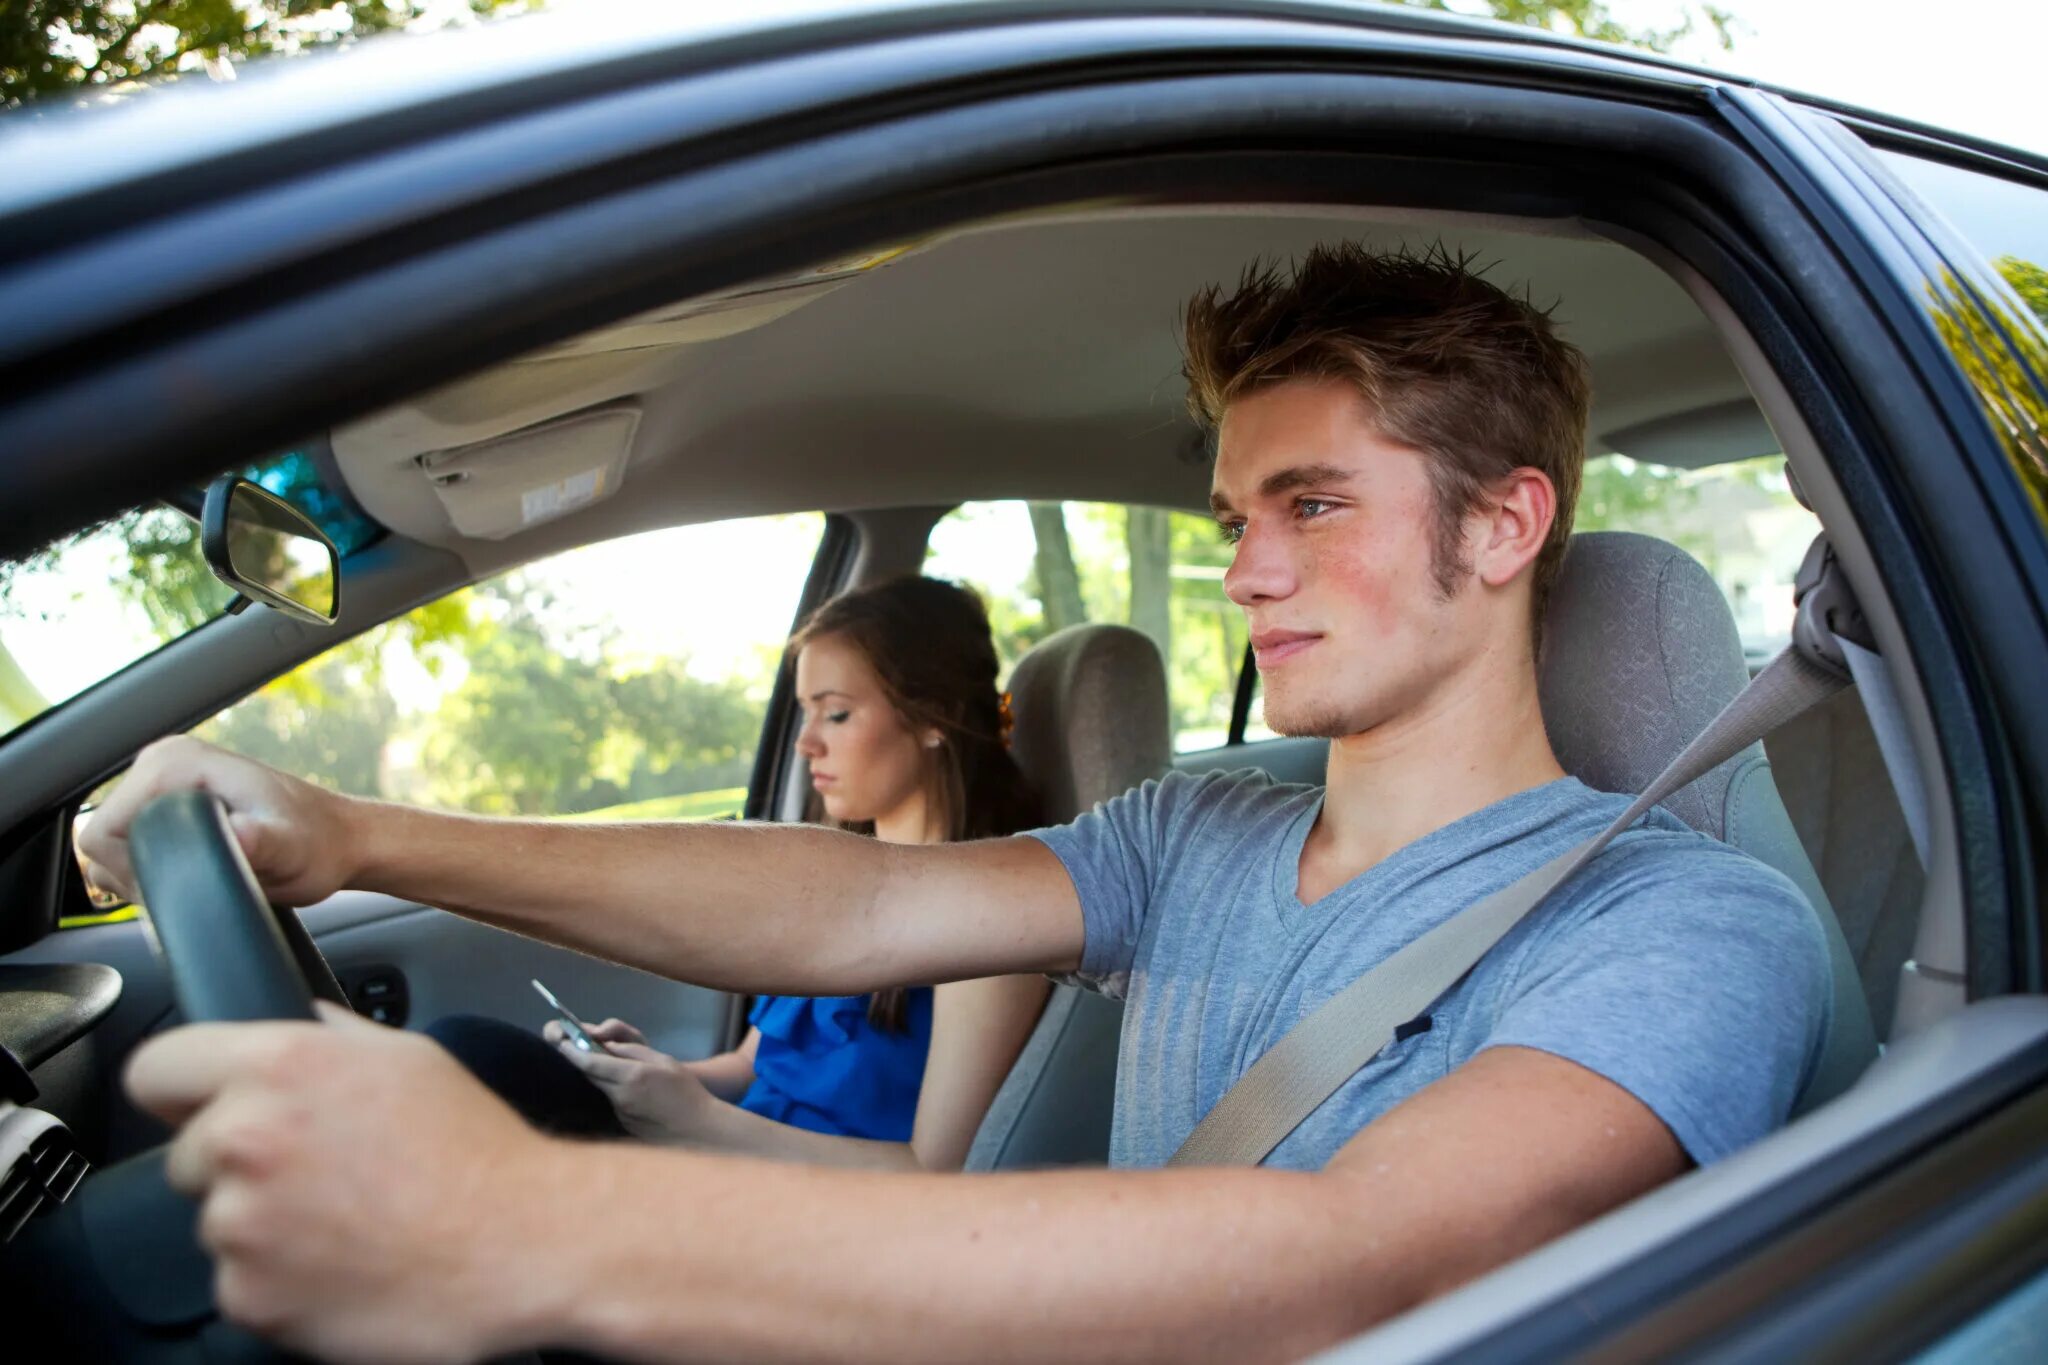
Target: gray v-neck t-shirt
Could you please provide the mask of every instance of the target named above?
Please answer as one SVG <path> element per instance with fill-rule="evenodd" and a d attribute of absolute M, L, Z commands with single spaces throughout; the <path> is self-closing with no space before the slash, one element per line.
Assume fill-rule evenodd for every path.
<path fill-rule="evenodd" d="M 1125 1000 L 1110 1161 L 1120 1167 L 1160 1166 L 1251 1063 L 1321 1002 L 1428 929 L 1604 828 L 1629 802 L 1566 778 L 1516 794 L 1422 837 L 1309 906 L 1296 896 L 1300 851 L 1323 803 L 1323 788 L 1285 785 L 1252 771 L 1166 776 L 1100 805 L 1070 825 L 1034 832 L 1065 864 L 1080 897 L 1086 928 L 1079 983 Z M 1701 1165 L 1742 1147 L 1783 1122 L 1818 1055 L 1833 996 L 1825 940 L 1814 910 L 1786 877 L 1655 809 L 1519 924 L 1466 976 L 1274 1149 L 1268 1167 L 1315 1170 L 1372 1120 L 1490 1046 L 1535 1047 L 1577 1063 L 1620 1085 L 1654 1112 Z"/>

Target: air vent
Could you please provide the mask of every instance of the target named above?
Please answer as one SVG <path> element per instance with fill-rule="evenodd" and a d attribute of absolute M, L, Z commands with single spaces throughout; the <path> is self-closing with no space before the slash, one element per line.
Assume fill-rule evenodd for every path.
<path fill-rule="evenodd" d="M 70 1196 L 91 1167 L 61 1122 L 42 1111 L 15 1109 L 0 1117 L 0 1148 L 16 1145 L 3 1139 L 28 1137 L 25 1147 L 19 1147 L 0 1182 L 0 1244 L 11 1240 L 34 1215 L 60 1207 Z"/>

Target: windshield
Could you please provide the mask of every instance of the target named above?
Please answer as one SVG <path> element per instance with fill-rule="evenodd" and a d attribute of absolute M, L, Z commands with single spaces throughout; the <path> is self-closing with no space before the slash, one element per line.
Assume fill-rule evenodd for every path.
<path fill-rule="evenodd" d="M 178 508 L 154 505 L 129 510 L 94 526 L 67 535 L 22 560 L 0 561 L 0 734 L 9 733 L 171 641 L 227 612 L 236 595 L 210 571 L 202 557 L 198 521 Z M 320 447 L 290 451 L 239 472 L 297 506 L 321 524 L 344 557 L 383 533 L 347 496 Z M 196 514 L 201 498 L 196 489 L 184 503 Z"/>

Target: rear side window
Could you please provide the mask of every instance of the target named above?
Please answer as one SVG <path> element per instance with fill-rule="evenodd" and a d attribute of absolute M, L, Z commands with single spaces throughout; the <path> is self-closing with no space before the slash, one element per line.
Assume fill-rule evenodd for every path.
<path fill-rule="evenodd" d="M 986 599 L 1005 674 L 1026 649 L 1058 628 L 1080 621 L 1126 622 L 1152 636 L 1166 662 L 1175 753 L 1275 737 L 1265 723 L 1254 669 L 1251 703 L 1241 734 L 1231 731 L 1232 705 L 1248 662 L 1244 615 L 1222 595 L 1222 579 L 1233 552 L 1206 515 L 1118 504 L 989 502 L 965 504 L 940 521 L 931 534 L 924 573 L 968 583 Z M 1588 461 L 1574 529 L 1634 531 L 1670 541 L 1699 559 L 1723 589 L 1753 668 L 1762 664 L 1791 638 L 1793 578 L 1818 528 L 1817 519 L 1793 498 L 1778 455 L 1685 469 L 1610 453 Z"/>
<path fill-rule="evenodd" d="M 1178 754 L 1223 745 L 1248 635 L 1241 611 L 1223 597 L 1222 580 L 1232 554 L 1211 516 L 1149 507 L 1115 504 L 999 502 L 965 504 L 939 521 L 930 538 L 923 573 L 975 587 L 987 603 L 1005 677 L 1027 648 L 1054 631 L 1079 622 L 1126 623 L 1152 637 L 1166 663 L 1174 748 Z"/>

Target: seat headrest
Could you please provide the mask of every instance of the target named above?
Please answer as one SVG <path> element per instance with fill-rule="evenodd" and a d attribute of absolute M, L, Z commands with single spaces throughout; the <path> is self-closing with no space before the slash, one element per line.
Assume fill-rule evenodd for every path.
<path fill-rule="evenodd" d="M 1553 749 L 1564 768 L 1596 790 L 1639 793 L 1746 684 L 1749 677 L 1732 613 L 1709 572 L 1682 549 L 1653 537 L 1623 532 L 1589 532 L 1572 537 L 1546 611 L 1539 675 L 1540 702 Z M 1729 787 L 1740 769 L 1761 752 L 1752 746 L 1668 798 L 1663 805 L 1695 828 L 1726 841 Z"/>
<path fill-rule="evenodd" d="M 1564 768 L 1591 787 L 1612 792 L 1639 793 L 1747 684 L 1749 676 L 1731 609 L 1707 570 L 1678 547 L 1651 537 L 1622 532 L 1591 532 L 1572 537 L 1546 612 L 1539 672 L 1540 704 L 1553 749 Z M 1876 1054 L 1875 1034 L 1854 958 L 1779 795 L 1762 744 L 1756 742 L 1661 803 L 1690 825 L 1775 867 L 1803 891 L 1818 913 L 1827 942 L 1835 991 L 1822 1051 L 1794 1109 L 1799 1113 L 1848 1089 Z"/>
<path fill-rule="evenodd" d="M 1039 793 L 1048 822 L 1064 822 L 1166 770 L 1172 760 L 1166 684 L 1158 651 L 1148 636 L 1126 626 L 1085 623 L 1058 632 L 1033 647 L 1016 665 L 1010 683 L 1014 726 L 1011 752 Z"/>

